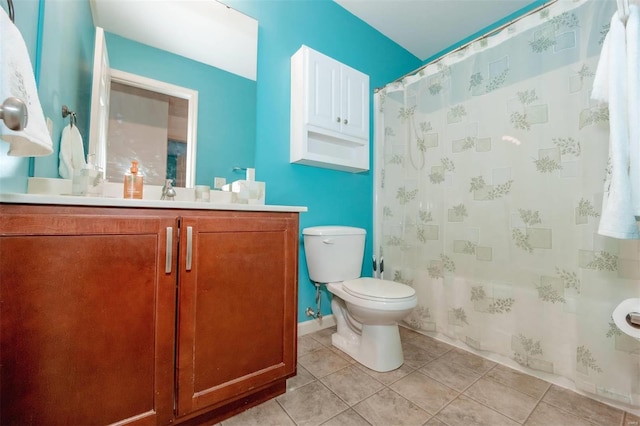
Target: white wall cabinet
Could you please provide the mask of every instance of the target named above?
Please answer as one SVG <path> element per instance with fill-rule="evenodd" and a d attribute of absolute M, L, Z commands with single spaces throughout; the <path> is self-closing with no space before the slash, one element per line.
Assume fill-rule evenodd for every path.
<path fill-rule="evenodd" d="M 369 171 L 369 76 L 303 45 L 291 58 L 291 139 L 290 162 L 353 172 Z"/>

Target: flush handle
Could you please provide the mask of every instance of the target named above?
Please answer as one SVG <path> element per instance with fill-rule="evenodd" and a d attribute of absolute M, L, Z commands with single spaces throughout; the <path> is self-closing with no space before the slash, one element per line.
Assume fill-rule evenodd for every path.
<path fill-rule="evenodd" d="M 186 270 L 189 271 L 192 269 L 193 246 L 193 229 L 191 226 L 187 226 L 187 231 L 186 262 Z"/>
<path fill-rule="evenodd" d="M 328 238 L 321 241 L 325 244 L 334 244 L 334 239 Z"/>
<path fill-rule="evenodd" d="M 172 242 L 173 236 L 173 227 L 166 227 L 166 258 L 165 271 L 167 274 L 171 273 L 172 267 L 172 254 L 173 240 Z"/>

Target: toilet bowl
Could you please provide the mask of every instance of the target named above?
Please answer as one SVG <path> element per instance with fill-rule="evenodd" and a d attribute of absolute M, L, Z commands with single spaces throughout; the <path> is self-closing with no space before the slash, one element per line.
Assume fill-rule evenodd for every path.
<path fill-rule="evenodd" d="M 406 285 L 391 281 L 372 278 L 360 277 L 364 250 L 365 230 L 360 228 L 333 226 L 310 227 L 303 230 L 306 260 L 311 280 L 316 283 L 326 284 L 329 292 L 333 295 L 331 305 L 337 326 L 337 332 L 332 335 L 332 344 L 365 366 L 375 371 L 384 372 L 399 368 L 404 362 L 398 326 L 398 322 L 408 315 L 417 306 L 417 298 L 414 289 Z"/>
<path fill-rule="evenodd" d="M 399 283 L 371 278 L 361 278 L 340 283 L 328 283 L 327 288 L 334 296 L 331 304 L 338 330 L 332 337 L 332 344 L 372 370 L 382 372 L 398 369 L 404 362 L 399 332 L 397 323 L 407 316 L 417 306 L 417 298 L 414 290 L 410 287 Z"/>

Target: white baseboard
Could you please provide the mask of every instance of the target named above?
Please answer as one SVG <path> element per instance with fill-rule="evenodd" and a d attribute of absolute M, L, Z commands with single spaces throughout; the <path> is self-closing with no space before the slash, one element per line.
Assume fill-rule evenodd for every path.
<path fill-rule="evenodd" d="M 333 314 L 329 314 L 319 319 L 314 319 L 298 323 L 298 336 L 302 336 L 308 334 L 327 328 L 334 326 L 336 324 Z"/>

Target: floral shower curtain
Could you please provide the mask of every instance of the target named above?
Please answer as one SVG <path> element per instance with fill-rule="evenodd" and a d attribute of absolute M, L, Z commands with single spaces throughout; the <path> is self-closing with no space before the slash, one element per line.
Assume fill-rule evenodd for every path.
<path fill-rule="evenodd" d="M 446 336 L 491 356 L 496 355 L 542 377 L 572 380 L 577 389 L 638 409 L 640 405 L 640 341 L 621 332 L 612 321 L 612 312 L 622 300 L 640 296 L 640 241 L 618 240 L 597 235 L 608 156 L 608 108 L 589 99 L 593 78 L 612 14 L 616 9 L 615 0 L 561 0 L 510 25 L 501 32 L 448 55 L 402 81 L 389 84 L 376 94 L 375 183 L 376 187 L 375 250 L 385 261 L 385 278 L 413 286 L 419 298 L 418 306 L 405 321 L 414 329 Z"/>

